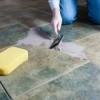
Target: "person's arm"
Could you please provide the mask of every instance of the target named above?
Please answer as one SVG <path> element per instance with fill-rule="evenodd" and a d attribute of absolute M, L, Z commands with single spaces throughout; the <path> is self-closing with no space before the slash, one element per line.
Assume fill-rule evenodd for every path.
<path fill-rule="evenodd" d="M 62 23 L 62 19 L 60 14 L 60 10 L 59 3 L 60 5 L 60 0 L 48 0 L 48 1 L 53 13 L 52 22 L 51 20 L 51 25 L 55 33 L 55 36 L 58 36 L 58 32 L 61 28 Z"/>
<path fill-rule="evenodd" d="M 60 0 L 48 0 L 50 6 L 52 10 L 53 11 L 56 7 L 56 9 L 60 9 L 59 4 L 60 4 Z"/>

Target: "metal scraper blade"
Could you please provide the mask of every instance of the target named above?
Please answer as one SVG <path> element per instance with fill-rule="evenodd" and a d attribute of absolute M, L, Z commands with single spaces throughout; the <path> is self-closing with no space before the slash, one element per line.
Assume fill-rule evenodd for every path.
<path fill-rule="evenodd" d="M 59 44 L 63 38 L 63 35 L 60 35 L 55 39 L 54 40 L 50 47 L 48 48 L 51 49 L 52 49 L 58 45 L 59 45 Z"/>

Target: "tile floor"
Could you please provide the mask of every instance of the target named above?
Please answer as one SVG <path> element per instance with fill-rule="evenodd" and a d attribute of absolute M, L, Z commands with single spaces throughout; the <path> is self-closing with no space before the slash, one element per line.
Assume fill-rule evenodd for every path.
<path fill-rule="evenodd" d="M 4 50 L 10 46 L 16 46 L 28 50 L 29 54 L 29 60 L 21 65 L 14 71 L 10 74 L 6 76 L 0 76 L 0 100 L 11 100 L 9 99 L 16 100 L 99 100 L 100 96 L 100 44 L 99 46 L 100 38 L 100 25 L 94 25 L 90 22 L 88 20 L 87 15 L 86 2 L 83 0 L 78 1 L 78 8 L 79 6 L 78 15 L 78 20 L 72 24 L 68 25 L 62 26 L 60 33 L 64 35 L 64 37 L 63 42 L 67 43 L 68 42 L 72 42 L 83 46 L 86 47 L 85 51 L 88 58 L 87 60 L 82 60 L 70 57 L 71 56 L 66 55 L 63 53 L 57 52 L 54 50 L 49 50 L 47 44 L 49 45 L 50 43 L 50 38 L 53 37 L 53 32 L 50 23 L 52 17 L 52 13 L 48 4 L 46 0 L 0 0 L 0 51 Z"/>

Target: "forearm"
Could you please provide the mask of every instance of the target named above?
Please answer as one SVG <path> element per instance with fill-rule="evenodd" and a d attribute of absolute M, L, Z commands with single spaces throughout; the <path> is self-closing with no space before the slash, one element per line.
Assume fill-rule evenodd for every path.
<path fill-rule="evenodd" d="M 58 10 L 56 9 L 60 10 L 59 3 L 60 5 L 60 0 L 48 0 L 50 6 L 53 12 L 55 9 Z"/>
<path fill-rule="evenodd" d="M 59 15 L 60 14 L 60 10 L 59 3 L 60 5 L 60 0 L 48 0 L 50 6 L 53 13 L 53 16 Z"/>
<path fill-rule="evenodd" d="M 54 31 L 55 35 L 55 37 L 58 37 L 58 32 L 61 28 L 62 20 L 60 13 L 60 9 L 59 4 L 60 4 L 60 0 L 48 0 L 48 1 L 53 13 L 52 22 L 51 20 L 51 25 Z"/>

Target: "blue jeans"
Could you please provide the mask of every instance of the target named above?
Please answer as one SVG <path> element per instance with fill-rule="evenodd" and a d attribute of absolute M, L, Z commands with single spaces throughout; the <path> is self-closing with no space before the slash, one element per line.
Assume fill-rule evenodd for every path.
<path fill-rule="evenodd" d="M 60 0 L 60 4 L 61 14 L 63 22 L 61 23 L 65 24 L 69 24 L 76 20 L 77 18 L 77 0 Z M 88 10 L 88 16 L 89 18 L 93 23 L 100 24 L 100 0 L 87 0 Z M 84 16 L 83 14 L 82 16 Z"/>

